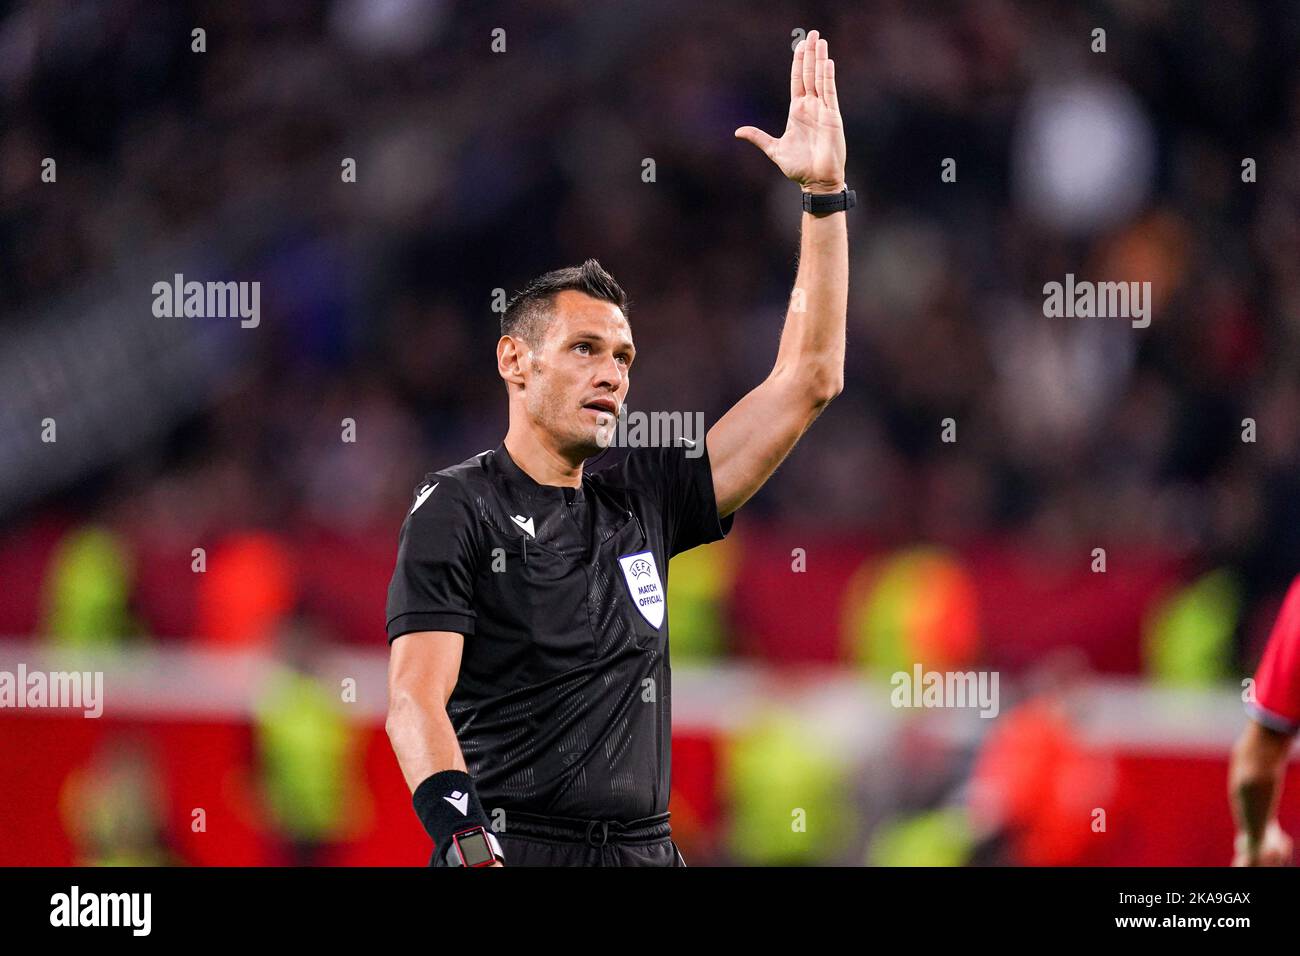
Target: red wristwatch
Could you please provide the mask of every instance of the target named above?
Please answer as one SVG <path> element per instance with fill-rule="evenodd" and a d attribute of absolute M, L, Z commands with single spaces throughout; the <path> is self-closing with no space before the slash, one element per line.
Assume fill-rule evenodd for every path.
<path fill-rule="evenodd" d="M 498 861 L 504 863 L 505 859 L 497 837 L 483 826 L 479 825 L 453 834 L 445 855 L 449 866 L 481 867 L 489 866 Z"/>

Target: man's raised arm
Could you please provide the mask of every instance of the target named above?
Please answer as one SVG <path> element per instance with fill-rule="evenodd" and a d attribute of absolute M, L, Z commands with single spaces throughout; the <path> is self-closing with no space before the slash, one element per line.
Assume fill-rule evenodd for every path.
<path fill-rule="evenodd" d="M 733 406 L 710 430 L 706 438 L 719 514 L 724 517 L 742 506 L 765 482 L 826 405 L 841 391 L 843 384 L 848 281 L 847 213 L 802 213 L 799 265 L 774 367 L 768 378 Z M 791 179 L 809 193 L 832 194 L 845 190 L 845 139 L 836 94 L 834 64 L 829 58 L 827 42 L 814 30 L 795 48 L 791 76 L 791 101 L 787 128 L 779 140 L 754 127 L 740 127 L 734 135 L 756 145 Z"/>

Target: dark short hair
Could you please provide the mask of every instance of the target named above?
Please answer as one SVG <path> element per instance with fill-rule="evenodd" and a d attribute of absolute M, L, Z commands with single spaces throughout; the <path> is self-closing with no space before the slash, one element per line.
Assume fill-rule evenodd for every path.
<path fill-rule="evenodd" d="M 562 268 L 548 272 L 530 282 L 508 302 L 501 319 L 501 334 L 519 337 L 535 347 L 542 340 L 546 327 L 553 315 L 554 298 L 557 293 L 567 290 L 575 290 L 615 305 L 627 315 L 629 300 L 617 281 L 594 259 L 588 259 L 581 266 Z"/>

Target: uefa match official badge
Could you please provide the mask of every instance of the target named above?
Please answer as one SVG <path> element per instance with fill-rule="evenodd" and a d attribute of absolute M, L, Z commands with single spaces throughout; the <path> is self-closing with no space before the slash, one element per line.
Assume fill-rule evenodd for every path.
<path fill-rule="evenodd" d="M 619 561 L 631 596 L 642 616 L 656 629 L 660 628 L 664 620 L 665 608 L 665 595 L 653 554 L 650 550 L 620 557 Z"/>

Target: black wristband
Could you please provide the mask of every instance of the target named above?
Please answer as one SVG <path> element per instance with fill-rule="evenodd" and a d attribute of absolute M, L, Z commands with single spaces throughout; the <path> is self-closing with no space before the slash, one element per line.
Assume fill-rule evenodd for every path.
<path fill-rule="evenodd" d="M 801 193 L 801 203 L 804 211 L 817 215 L 824 215 L 835 212 L 844 211 L 853 208 L 856 204 L 856 191 L 845 187 L 841 192 L 830 194 L 816 194 L 805 191 Z"/>
<path fill-rule="evenodd" d="M 445 770 L 434 774 L 424 780 L 415 790 L 412 800 L 416 814 L 435 845 L 432 861 L 438 861 L 448 848 L 452 834 L 477 825 L 490 829 L 489 822 L 473 786 L 471 777 L 465 771 Z"/>

